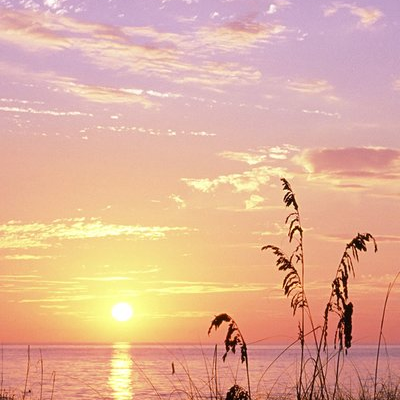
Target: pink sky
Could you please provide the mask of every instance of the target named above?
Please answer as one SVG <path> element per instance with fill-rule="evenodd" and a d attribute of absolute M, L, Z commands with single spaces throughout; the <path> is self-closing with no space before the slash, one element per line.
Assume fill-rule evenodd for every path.
<path fill-rule="evenodd" d="M 215 314 L 225 312 L 233 316 L 250 342 L 267 337 L 266 343 L 288 342 L 297 337 L 298 316 L 292 317 L 289 300 L 281 293 L 282 273 L 277 271 L 273 256 L 260 250 L 263 245 L 274 244 L 288 249 L 280 177 L 288 179 L 297 195 L 305 233 L 306 287 L 315 320 L 320 322 L 330 291 L 330 286 L 345 245 L 359 232 L 369 232 L 377 239 L 379 252 L 363 254 L 349 289 L 354 306 L 354 342 L 376 342 L 386 289 L 398 271 L 400 197 L 400 35 L 398 19 L 400 4 L 391 0 L 347 1 L 231 0 L 26 0 L 16 1 L 0 0 L 0 176 L 1 198 L 0 229 L 0 342 L 168 341 L 213 342 L 221 339 L 218 333 L 209 339 L 206 331 Z M 385 331 L 386 341 L 399 343 L 400 287 L 396 285 L 390 299 Z M 112 321 L 110 309 L 121 300 L 132 304 L 136 315 L 128 322 Z"/>

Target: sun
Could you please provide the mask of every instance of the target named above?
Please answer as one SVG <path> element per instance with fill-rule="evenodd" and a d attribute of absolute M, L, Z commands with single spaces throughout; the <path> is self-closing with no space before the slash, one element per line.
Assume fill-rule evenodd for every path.
<path fill-rule="evenodd" d="M 127 303 L 123 302 L 115 304 L 112 308 L 112 309 L 111 313 L 114 319 L 121 322 L 127 321 L 131 319 L 133 315 L 133 311 L 132 306 Z"/>

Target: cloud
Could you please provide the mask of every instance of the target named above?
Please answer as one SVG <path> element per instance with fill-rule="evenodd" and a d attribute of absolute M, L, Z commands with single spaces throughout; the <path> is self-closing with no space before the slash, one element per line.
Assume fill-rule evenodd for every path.
<path fill-rule="evenodd" d="M 121 299 L 121 293 L 131 296 L 152 295 L 160 296 L 169 295 L 188 295 L 211 294 L 238 293 L 260 292 L 266 290 L 265 284 L 255 283 L 238 284 L 233 282 L 193 281 L 176 280 L 162 281 L 151 280 L 147 281 L 133 280 L 122 276 L 96 277 L 80 277 L 72 280 L 58 281 L 45 280 L 41 275 L 0 275 L 0 287 L 3 293 L 12 293 L 17 294 L 16 301 L 23 304 L 37 304 L 43 308 L 70 308 L 72 303 L 81 302 L 98 301 L 102 299 Z M 99 293 L 98 285 L 106 285 L 112 281 L 121 283 L 112 289 Z M 126 281 L 131 289 L 127 292 L 120 288 Z"/>
<path fill-rule="evenodd" d="M 93 117 L 93 114 L 90 114 L 77 111 L 69 111 L 47 110 L 40 110 L 29 107 L 30 108 L 16 107 L 9 107 L 5 106 L 7 107 L 0 107 L 0 111 L 6 112 L 17 113 L 39 114 L 43 115 L 58 116 L 86 116 Z"/>
<path fill-rule="evenodd" d="M 260 206 L 265 200 L 263 197 L 255 194 L 251 194 L 250 198 L 245 201 L 245 209 L 248 210 L 253 210 L 262 208 Z"/>
<path fill-rule="evenodd" d="M 64 90 L 64 92 L 72 94 L 93 102 L 104 103 L 110 104 L 111 103 L 122 103 L 120 104 L 133 103 L 140 104 L 146 108 L 150 108 L 156 104 L 148 98 L 150 94 L 144 91 L 120 88 L 115 88 L 96 85 L 90 85 L 79 83 L 76 80 L 68 78 L 60 78 L 51 80 L 54 85 Z"/>
<path fill-rule="evenodd" d="M 269 158 L 279 160 L 284 160 L 288 158 L 291 153 L 295 153 L 299 152 L 299 148 L 293 145 L 288 144 L 284 144 L 280 146 L 276 146 L 268 148 L 267 149 L 268 154 Z"/>
<path fill-rule="evenodd" d="M 69 295 L 60 296 L 54 295 L 56 296 L 51 296 L 42 298 L 28 299 L 23 299 L 18 302 L 22 303 L 52 303 L 75 302 L 79 302 L 93 300 L 103 297 L 103 298 L 107 296 L 102 296 L 87 294 L 67 294 Z"/>
<path fill-rule="evenodd" d="M 219 88 L 228 85 L 246 85 L 260 82 L 261 73 L 255 68 L 232 62 L 214 62 L 204 61 L 204 52 L 212 53 L 248 47 L 269 37 L 277 35 L 283 28 L 278 26 L 263 26 L 251 21 L 236 21 L 222 27 L 216 28 L 217 32 L 208 31 L 180 34 L 160 32 L 150 27 L 119 27 L 93 23 L 87 23 L 62 15 L 24 10 L 4 10 L 0 17 L 0 39 L 30 52 L 74 52 L 74 57 L 79 57 L 101 70 L 107 69 L 117 71 L 124 75 L 137 74 L 148 77 L 157 78 L 181 84 L 196 84 L 208 89 Z M 59 84 L 69 85 L 71 90 L 78 94 L 99 99 L 106 98 L 105 94 L 110 92 L 109 88 L 90 88 L 75 81 L 65 82 Z M 115 89 L 112 93 L 116 99 L 123 99 L 122 90 Z M 146 94 L 156 97 L 164 94 L 154 91 Z M 199 47 L 199 42 L 204 44 Z M 217 34 L 219 39 L 215 40 Z"/>
<path fill-rule="evenodd" d="M 232 186 L 234 188 L 234 192 L 252 192 L 259 191 L 261 186 L 265 185 L 269 181 L 271 176 L 284 176 L 287 172 L 281 168 L 274 168 L 266 166 L 261 166 L 263 167 L 254 168 L 245 172 L 219 176 L 213 179 L 205 178 L 198 179 L 188 178 L 182 178 L 182 180 L 189 186 L 195 189 L 206 193 L 215 191 L 219 186 L 224 185 Z"/>
<path fill-rule="evenodd" d="M 192 136 L 209 137 L 213 137 L 217 135 L 215 133 L 211 133 L 204 131 L 191 131 L 187 132 L 183 131 L 184 134 L 187 134 Z"/>
<path fill-rule="evenodd" d="M 215 133 L 211 133 L 204 131 L 176 131 L 172 129 L 168 129 L 164 130 L 156 129 L 151 127 L 147 128 L 140 126 L 131 126 L 119 125 L 113 124 L 115 125 L 104 125 L 106 126 L 99 125 L 89 128 L 84 128 L 79 131 L 82 133 L 87 133 L 95 131 L 103 131 L 109 133 L 140 134 L 155 136 L 163 136 L 174 137 L 179 135 L 184 136 L 211 137 L 215 137 L 217 135 Z"/>
<path fill-rule="evenodd" d="M 269 14 L 275 14 L 277 11 L 278 10 L 276 5 L 274 4 L 270 4 L 266 13 Z"/>
<path fill-rule="evenodd" d="M 225 151 L 221 153 L 218 155 L 222 157 L 228 159 L 247 163 L 249 165 L 255 165 L 265 161 L 267 155 L 263 154 L 255 154 L 244 152 L 239 152 Z"/>
<path fill-rule="evenodd" d="M 169 318 L 167 319 L 174 318 L 199 318 L 210 317 L 210 315 L 213 315 L 213 311 L 175 311 L 177 312 L 169 313 L 161 313 L 153 312 L 150 314 L 140 314 L 143 316 L 154 319 L 158 319 L 158 318 L 162 319 Z"/>
<path fill-rule="evenodd" d="M 44 0 L 43 3 L 44 5 L 48 7 L 52 10 L 57 12 L 58 14 L 62 14 L 67 12 L 67 10 L 63 8 L 63 3 L 67 2 L 65 1 L 67 0 Z"/>
<path fill-rule="evenodd" d="M 63 76 L 58 76 L 49 71 L 41 72 L 36 72 L 28 71 L 20 65 L 9 65 L 0 62 L 0 71 L 5 74 L 17 77 L 21 80 L 27 81 L 31 85 L 35 84 L 37 86 L 45 84 L 47 88 L 55 92 L 63 91 L 65 93 L 82 98 L 91 102 L 111 104 L 111 103 L 130 104 L 139 104 L 146 108 L 150 108 L 158 104 L 150 98 L 156 98 L 163 94 L 149 90 L 121 88 L 80 83 L 74 78 Z M 1 99 L 2 102 L 14 103 L 13 107 L 9 106 L 0 107 L 0 111 L 9 112 L 39 114 L 58 116 L 88 116 L 92 117 L 94 115 L 75 111 L 45 110 L 41 110 L 37 107 L 27 107 L 29 103 L 40 104 L 44 104 L 41 102 L 32 102 L 15 99 Z M 162 97 L 176 98 L 180 95 L 167 94 Z M 15 104 L 22 104 L 26 107 L 16 106 Z"/>
<path fill-rule="evenodd" d="M 287 230 L 286 226 L 281 226 L 281 225 L 277 223 L 273 223 L 273 229 L 268 230 L 258 231 L 252 232 L 253 235 L 262 236 L 282 236 L 287 234 Z"/>
<path fill-rule="evenodd" d="M 261 291 L 265 290 L 265 285 L 256 283 L 245 284 L 227 283 L 223 284 L 214 282 L 203 282 L 173 281 L 158 282 L 159 287 L 151 287 L 143 290 L 144 292 L 162 295 L 171 294 L 181 295 L 182 294 L 195 294 L 218 293 L 237 293 Z M 151 284 L 158 283 L 156 282 L 152 282 Z"/>
<path fill-rule="evenodd" d="M 56 22 L 56 17 L 50 14 L 45 15 L 39 12 L 33 12 L 30 10 L 21 10 L 17 11 L 2 9 L 0 17 L 0 39 L 4 40 L 19 46 L 30 52 L 46 49 L 48 50 L 57 51 L 72 47 L 73 43 L 72 38 L 66 34 L 66 26 Z"/>
<path fill-rule="evenodd" d="M 339 118 L 337 119 L 341 118 L 341 115 L 339 113 L 335 112 L 334 113 L 321 110 L 317 109 L 312 110 L 304 109 L 301 111 L 306 114 L 312 114 L 324 116 L 328 117 Z"/>
<path fill-rule="evenodd" d="M 288 80 L 286 84 L 287 89 L 298 92 L 308 94 L 319 94 L 329 92 L 333 90 L 333 86 L 329 82 L 325 80 L 307 80 L 309 81 L 303 80 Z"/>
<path fill-rule="evenodd" d="M 102 282 L 129 281 L 133 280 L 132 279 L 132 278 L 121 276 L 107 276 L 105 277 L 83 277 L 73 278 L 79 281 Z"/>
<path fill-rule="evenodd" d="M 277 13 L 280 10 L 288 7 L 292 5 L 292 2 L 287 0 L 275 0 L 273 3 L 269 4 L 267 11 L 266 10 L 265 14 L 270 15 Z"/>
<path fill-rule="evenodd" d="M 68 297 L 69 298 L 79 295 L 79 296 L 87 291 L 87 287 L 78 282 L 70 280 L 49 280 L 38 274 L 25 274 L 17 275 L 19 274 L 8 275 L 4 274 L 0 276 L 0 287 L 2 292 L 13 293 L 17 293 L 24 297 L 24 302 L 30 302 L 26 297 L 27 295 L 35 298 L 39 295 L 46 293 L 46 296 L 51 294 L 51 298 L 56 299 Z"/>
<path fill-rule="evenodd" d="M 100 218 L 73 218 L 55 220 L 48 224 L 37 222 L 26 224 L 16 221 L 11 221 L 0 226 L 0 248 L 4 249 L 31 248 L 50 248 L 54 243 L 54 241 L 67 240 L 97 239 L 111 237 L 122 237 L 133 238 L 141 240 L 157 240 L 165 238 L 168 234 L 177 233 L 188 233 L 191 229 L 183 227 L 153 226 L 106 224 Z"/>
<path fill-rule="evenodd" d="M 223 63 L 207 61 L 198 66 L 193 66 L 190 73 L 184 74 L 175 78 L 176 83 L 188 83 L 200 85 L 216 91 L 222 91 L 221 87 L 224 87 L 228 85 L 246 85 L 259 83 L 261 79 L 261 72 L 257 69 L 251 66 L 243 66 L 235 62 L 227 62 Z"/>
<path fill-rule="evenodd" d="M 11 98 L 0 98 L 0 102 L 11 104 L 21 104 L 26 105 L 33 104 L 38 105 L 38 104 L 42 105 L 45 103 L 41 101 L 36 101 L 26 100 Z M 4 65 L 0 62 L 0 70 L 3 69 L 4 69 Z"/>
<path fill-rule="evenodd" d="M 338 2 L 334 2 L 331 6 L 325 8 L 324 12 L 324 16 L 329 17 L 335 14 L 342 9 L 348 10 L 350 13 L 358 18 L 358 28 L 370 28 L 385 15 L 377 8 L 373 7 L 359 7 L 353 4 L 347 3 Z"/>
<path fill-rule="evenodd" d="M 398 180 L 400 177 L 400 150 L 377 147 L 353 147 L 355 148 L 313 149 L 303 151 L 301 155 L 297 156 L 294 160 L 297 164 L 302 165 L 310 174 L 328 174 L 344 178 L 373 178 L 389 180 Z"/>
<path fill-rule="evenodd" d="M 263 147 L 245 152 L 224 151 L 218 154 L 220 156 L 227 159 L 235 161 L 243 162 L 249 165 L 256 165 L 262 163 L 272 159 L 275 160 L 286 160 L 289 156 L 290 153 L 297 152 L 300 150 L 297 147 L 289 144 L 284 144 L 280 146 Z"/>
<path fill-rule="evenodd" d="M 255 21 L 250 17 L 234 20 L 218 26 L 203 28 L 196 35 L 197 40 L 205 46 L 204 49 L 206 50 L 210 48 L 222 52 L 229 52 L 254 48 L 261 44 L 266 43 L 274 39 L 281 39 L 283 34 L 286 30 L 285 26 L 278 24 L 265 24 Z"/>
<path fill-rule="evenodd" d="M 346 243 L 350 241 L 352 238 L 348 235 L 350 234 L 334 234 L 336 235 L 330 234 L 332 235 L 326 234 L 328 235 L 318 235 L 327 241 L 342 242 Z M 379 235 L 374 235 L 374 237 L 379 246 L 380 243 L 396 243 L 400 242 L 400 235 L 381 235 L 377 234 Z M 372 248 L 372 243 L 371 246 Z"/>
<path fill-rule="evenodd" d="M 173 194 L 169 196 L 170 199 L 174 201 L 179 209 L 182 209 L 187 207 L 186 203 L 179 195 Z"/>
<path fill-rule="evenodd" d="M 53 259 L 57 257 L 51 256 L 40 255 L 22 254 L 16 254 L 14 255 L 8 255 L 4 256 L 5 259 L 10 260 L 23 261 L 27 260 L 29 261 L 34 260 Z"/>
<path fill-rule="evenodd" d="M 69 13 L 78 13 L 83 10 L 82 6 L 83 2 L 67 2 L 67 0 L 45 0 L 41 1 L 29 0 L 18 0 L 18 6 L 26 10 L 32 10 L 37 12 L 42 11 L 55 13 L 57 15 L 61 15 Z M 7 8 L 8 4 L 6 3 L 12 3 L 12 1 L 3 1 Z M 75 5 L 74 3 L 79 3 Z"/>

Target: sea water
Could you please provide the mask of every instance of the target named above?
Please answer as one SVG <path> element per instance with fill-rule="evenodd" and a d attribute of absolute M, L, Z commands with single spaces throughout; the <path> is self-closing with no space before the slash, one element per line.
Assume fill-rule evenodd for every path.
<path fill-rule="evenodd" d="M 247 377 L 245 365 L 241 363 L 240 354 L 229 353 L 223 363 L 224 346 L 220 347 L 182 344 L 141 344 L 115 343 L 109 344 L 22 345 L 3 345 L 1 349 L 1 391 L 20 398 L 25 391 L 25 399 L 40 400 L 84 400 L 104 399 L 111 400 L 152 399 L 186 399 L 191 397 L 206 398 L 217 390 L 223 396 L 235 383 L 247 389 Z M 286 351 L 284 346 L 254 345 L 248 349 L 249 370 L 253 397 L 265 398 L 269 395 L 290 394 L 295 387 L 300 365 L 300 348 L 291 348 Z M 377 351 L 377 346 L 353 346 L 347 354 L 342 356 L 338 365 L 335 357 L 329 362 L 328 379 L 334 382 L 337 364 L 340 375 L 340 385 L 348 390 L 357 391 L 361 385 L 373 384 L 375 372 Z M 386 382 L 398 382 L 400 374 L 400 346 L 387 346 L 380 349 L 378 378 Z M 324 352 L 323 364 L 327 357 L 335 355 L 332 349 L 327 356 Z M 305 358 L 316 356 L 306 351 Z"/>

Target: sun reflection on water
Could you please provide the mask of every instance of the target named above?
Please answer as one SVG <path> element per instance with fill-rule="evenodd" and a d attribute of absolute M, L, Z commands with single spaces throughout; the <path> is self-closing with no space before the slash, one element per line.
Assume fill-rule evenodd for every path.
<path fill-rule="evenodd" d="M 113 398 L 116 400 L 130 400 L 133 398 L 132 377 L 132 363 L 130 353 L 131 347 L 129 343 L 115 343 L 113 346 L 113 351 L 111 361 L 111 369 L 109 379 L 109 383 L 113 391 Z"/>

